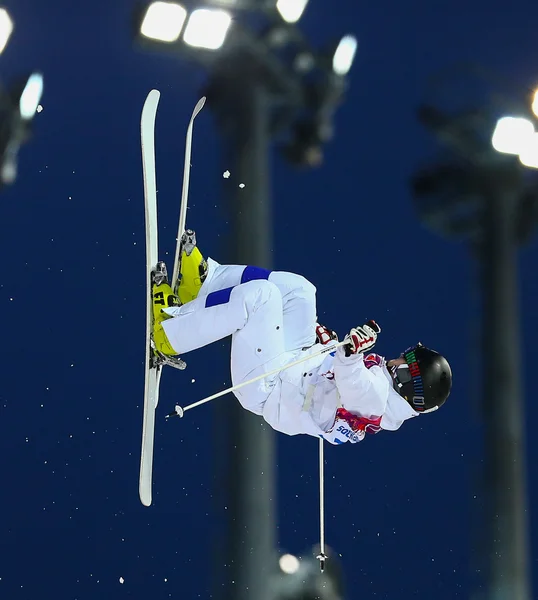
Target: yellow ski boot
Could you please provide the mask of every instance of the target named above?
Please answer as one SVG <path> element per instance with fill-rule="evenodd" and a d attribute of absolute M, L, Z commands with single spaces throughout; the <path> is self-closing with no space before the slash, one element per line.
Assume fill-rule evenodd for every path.
<path fill-rule="evenodd" d="M 196 236 L 194 230 L 186 230 L 182 237 L 181 243 L 180 270 L 177 287 L 177 295 L 182 305 L 196 298 L 207 275 L 207 271 L 208 267 L 207 262 L 196 245 Z"/>
<path fill-rule="evenodd" d="M 153 340 L 156 350 L 160 353 L 168 356 L 177 355 L 177 353 L 171 345 L 165 333 L 162 322 L 171 317 L 162 311 L 163 308 L 181 305 L 179 299 L 174 293 L 168 282 L 166 267 L 163 262 L 159 262 L 154 277 L 154 282 L 152 286 L 153 322 Z"/>

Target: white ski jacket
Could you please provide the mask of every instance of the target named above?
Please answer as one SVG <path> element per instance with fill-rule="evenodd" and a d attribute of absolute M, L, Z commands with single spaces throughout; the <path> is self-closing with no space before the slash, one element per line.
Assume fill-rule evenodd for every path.
<path fill-rule="evenodd" d="M 420 415 L 392 388 L 392 379 L 386 367 L 384 358 L 376 354 L 346 356 L 342 346 L 329 354 L 308 360 L 301 364 L 282 371 L 279 377 L 281 385 L 276 385 L 264 406 L 263 417 L 273 428 L 289 435 L 304 434 L 323 437 L 327 441 L 333 444 L 362 441 L 367 433 L 376 433 L 382 430 L 397 430 L 405 420 Z M 307 351 L 314 352 L 321 348 L 317 344 Z"/>

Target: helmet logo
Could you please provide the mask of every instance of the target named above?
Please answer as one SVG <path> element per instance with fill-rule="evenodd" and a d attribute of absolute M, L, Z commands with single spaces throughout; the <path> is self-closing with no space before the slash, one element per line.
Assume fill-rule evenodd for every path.
<path fill-rule="evenodd" d="M 415 355 L 414 348 L 410 348 L 404 353 L 404 357 L 408 365 L 413 382 L 414 395 L 412 399 L 412 404 L 418 412 L 423 411 L 425 407 L 424 386 L 418 363 Z"/>

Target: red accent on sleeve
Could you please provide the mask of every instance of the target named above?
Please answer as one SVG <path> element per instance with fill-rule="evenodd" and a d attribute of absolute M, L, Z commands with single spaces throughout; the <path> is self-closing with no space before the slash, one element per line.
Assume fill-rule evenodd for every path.
<path fill-rule="evenodd" d="M 363 431 L 372 434 L 378 433 L 381 429 L 381 425 L 380 425 L 382 417 L 377 417 L 370 419 L 355 415 L 343 408 L 338 408 L 336 414 L 336 418 L 347 422 L 350 428 L 355 432 Z"/>
<path fill-rule="evenodd" d="M 365 366 L 369 369 L 373 367 L 373 366 L 377 366 L 381 367 L 384 363 L 384 361 L 383 357 L 379 355 L 374 353 L 370 353 L 364 357 L 364 362 Z"/>

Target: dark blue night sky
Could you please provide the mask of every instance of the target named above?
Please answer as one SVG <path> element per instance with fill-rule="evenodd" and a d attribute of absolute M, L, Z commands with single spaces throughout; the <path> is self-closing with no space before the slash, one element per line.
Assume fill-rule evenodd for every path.
<path fill-rule="evenodd" d="M 5 3 L 17 26 L 0 63 L 3 83 L 36 68 L 45 73 L 45 91 L 32 142 L 22 149 L 18 182 L 0 193 L 0 300 L 3 327 L 0 432 L 2 475 L 0 506 L 0 598 L 10 600 L 53 597 L 57 600 L 211 598 L 212 539 L 219 526 L 214 508 L 215 473 L 212 408 L 209 404 L 172 423 L 163 419 L 176 402 L 191 403 L 229 385 L 227 344 L 193 352 L 187 372 L 164 372 L 157 421 L 153 507 L 141 506 L 137 490 L 142 413 L 145 315 L 145 245 L 139 122 L 143 102 L 150 88 L 161 90 L 156 142 L 162 255 L 173 253 L 181 189 L 185 130 L 190 113 L 202 90 L 204 75 L 196 65 L 134 49 L 132 41 L 133 2 L 126 0 L 90 2 L 11 0 Z M 350 598 L 414 600 L 468 598 L 472 579 L 471 530 L 482 500 L 471 482 L 480 457 L 479 384 L 480 350 L 476 342 L 480 320 L 475 267 L 464 244 L 449 243 L 426 230 L 416 218 L 408 178 L 436 149 L 414 117 L 428 76 L 445 66 L 471 58 L 527 87 L 537 83 L 536 40 L 538 4 L 520 0 L 494 3 L 476 0 L 359 3 L 355 0 L 310 1 L 300 27 L 321 45 L 348 32 L 358 35 L 359 47 L 347 97 L 336 116 L 336 132 L 319 170 L 296 172 L 275 151 L 272 168 L 274 211 L 273 267 L 303 273 L 318 286 L 319 319 L 343 336 L 350 327 L 374 317 L 383 328 L 376 350 L 390 357 L 419 340 L 447 355 L 455 374 L 452 394 L 444 409 L 352 446 L 326 448 L 326 542 L 340 553 Z M 317 440 L 278 435 L 278 539 L 281 550 L 301 554 L 318 542 Z M 201 251 L 219 261 L 229 228 L 223 197 L 223 167 L 213 115 L 205 109 L 196 124 L 187 225 L 196 230 Z M 538 482 L 533 459 L 538 451 L 532 426 L 538 419 L 533 362 L 538 336 L 535 314 L 537 247 L 535 239 L 521 254 L 521 311 L 528 424 L 529 506 L 538 502 Z"/>

